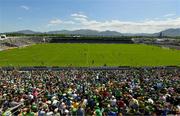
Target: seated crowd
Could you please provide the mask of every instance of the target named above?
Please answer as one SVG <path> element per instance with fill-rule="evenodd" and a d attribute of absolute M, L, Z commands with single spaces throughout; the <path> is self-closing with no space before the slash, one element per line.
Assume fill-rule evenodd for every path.
<path fill-rule="evenodd" d="M 24 71 L 14 70 L 12 71 L 0 70 L 0 115 L 5 116 L 17 115 L 18 116 L 60 116 L 69 115 L 82 116 L 87 115 L 102 116 L 110 115 L 108 116 L 135 115 L 166 115 L 170 114 L 175 115 L 180 115 L 180 69 L 176 68 L 172 69 L 147 69 L 140 69 L 112 70 L 69 70 L 47 71 L 40 71 L 36 70 L 32 71 Z"/>

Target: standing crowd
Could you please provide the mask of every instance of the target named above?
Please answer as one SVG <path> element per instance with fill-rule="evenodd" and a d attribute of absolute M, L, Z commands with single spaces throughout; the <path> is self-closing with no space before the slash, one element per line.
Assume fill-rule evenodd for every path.
<path fill-rule="evenodd" d="M 170 114 L 175 115 L 180 115 L 180 68 L 166 69 L 155 69 L 151 68 L 147 69 L 145 68 L 135 69 L 130 69 L 120 70 L 92 70 L 88 69 L 84 70 L 77 70 L 73 69 L 69 70 L 47 71 L 49 70 L 39 71 L 41 70 L 24 71 L 14 70 L 10 71 L 4 70 L 0 70 L 0 115 L 5 116 L 9 116 L 13 115 L 18 116 L 62 116 L 66 115 L 81 116 L 87 115 L 102 116 L 140 115 L 166 115 Z"/>

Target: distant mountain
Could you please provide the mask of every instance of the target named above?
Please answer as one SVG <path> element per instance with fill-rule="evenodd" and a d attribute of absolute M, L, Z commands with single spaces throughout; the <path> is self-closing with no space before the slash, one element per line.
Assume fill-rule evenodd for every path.
<path fill-rule="evenodd" d="M 81 35 L 98 35 L 99 32 L 94 30 L 85 29 L 81 29 L 79 30 L 70 31 L 66 30 L 55 31 L 51 31 L 47 32 L 49 34 L 68 34 Z"/>
<path fill-rule="evenodd" d="M 99 32 L 95 30 L 84 29 L 80 29 L 80 30 L 71 31 L 71 34 L 75 34 L 84 35 L 98 35 Z"/>
<path fill-rule="evenodd" d="M 154 36 L 156 37 L 160 35 L 161 32 L 162 36 L 172 36 L 170 37 L 180 36 L 180 28 L 176 28 L 178 29 L 169 29 L 162 31 L 158 33 L 154 33 L 150 34 L 146 33 L 135 33 L 137 34 L 129 33 L 119 33 L 121 32 L 106 30 L 108 31 L 99 31 L 87 29 L 73 30 L 75 31 L 64 30 L 44 32 L 44 33 L 51 34 L 65 34 L 80 35 L 95 36 Z M 13 32 L 11 33 L 15 33 L 30 34 L 39 34 L 42 32 L 37 32 L 30 30 L 20 30 L 22 31 Z"/>
<path fill-rule="evenodd" d="M 157 33 L 147 34 L 149 33 L 139 33 L 135 34 L 129 33 L 123 33 L 124 36 L 154 36 L 155 37 L 160 36 L 160 33 L 162 33 L 162 36 L 166 36 L 173 37 L 180 36 L 180 28 L 176 28 L 178 29 L 169 29 L 161 31 Z"/>
<path fill-rule="evenodd" d="M 37 34 L 42 32 L 37 32 L 30 30 L 19 30 L 21 31 L 14 32 L 12 33 L 16 33 L 27 34 Z"/>
<path fill-rule="evenodd" d="M 85 29 L 81 29 L 79 30 L 70 31 L 66 30 L 56 31 L 50 31 L 46 33 L 51 34 L 68 34 L 81 35 L 96 36 L 122 36 L 122 34 L 118 32 L 114 31 L 107 31 L 109 30 L 105 31 L 102 31 L 102 32 L 94 30 Z"/>
<path fill-rule="evenodd" d="M 59 31 L 53 31 L 45 32 L 48 34 L 68 34 L 72 31 L 65 30 L 61 30 Z"/>
<path fill-rule="evenodd" d="M 99 35 L 104 36 L 121 36 L 123 35 L 119 32 L 113 31 L 106 30 L 108 31 L 103 31 L 99 33 Z"/>
<path fill-rule="evenodd" d="M 180 28 L 176 28 L 178 29 L 169 29 L 162 31 L 160 32 L 162 32 L 162 36 L 173 36 L 171 37 L 176 36 L 180 36 Z"/>
<path fill-rule="evenodd" d="M 123 36 L 152 36 L 154 34 L 142 33 L 123 33 Z"/>
<path fill-rule="evenodd" d="M 82 30 L 76 30 L 72 31 L 66 30 L 61 30 L 57 31 L 59 30 L 55 31 L 51 31 L 45 33 L 49 34 L 68 34 L 81 35 L 97 35 L 98 33 L 98 31 L 85 29 L 80 29 Z"/>

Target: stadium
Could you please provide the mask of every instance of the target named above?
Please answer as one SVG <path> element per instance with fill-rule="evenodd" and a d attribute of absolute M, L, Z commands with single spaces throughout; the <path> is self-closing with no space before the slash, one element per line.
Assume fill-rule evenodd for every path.
<path fill-rule="evenodd" d="M 127 116 L 152 115 L 156 116 L 163 115 L 180 115 L 180 28 L 175 28 L 180 26 L 179 19 L 173 20 L 177 25 L 171 23 L 170 18 L 164 21 L 136 22 L 122 22 L 115 20 L 102 22 L 94 20 L 90 20 L 87 16 L 80 12 L 70 15 L 74 18 L 72 21 L 68 19 L 65 20 L 55 19 L 49 22 L 47 26 L 40 29 L 50 28 L 62 25 L 62 31 L 48 31 L 38 32 L 30 30 L 12 31 L 2 31 L 0 41 L 0 115 L 5 116 Z M 82 21 L 79 26 L 89 26 L 90 29 L 83 29 L 67 30 L 63 30 L 66 26 L 73 25 L 75 21 Z M 27 12 L 32 13 L 36 6 L 33 2 L 31 7 L 23 5 L 19 7 Z M 61 9 L 55 5 L 56 2 L 48 2 L 49 12 L 53 13 L 52 9 Z M 40 21 L 46 20 L 45 16 L 42 16 L 43 12 L 41 10 L 40 18 L 34 14 L 37 18 L 33 17 L 30 21 L 44 19 Z M 129 32 L 110 31 L 107 29 L 115 29 L 119 26 L 125 30 L 126 28 Z M 143 32 L 144 30 L 149 31 L 154 28 L 161 31 L 149 33 Z M 133 33 L 137 31 L 135 30 L 131 32 L 131 28 L 135 28 L 138 24 L 137 30 L 140 29 L 140 33 Z M 104 28 L 106 31 L 94 30 L 95 25 L 95 29 Z M 28 22 L 23 22 L 23 17 L 17 18 L 25 24 Z M 53 4 L 54 8 L 50 8 L 50 4 Z M 13 23 L 8 24 L 13 28 Z M 129 29 L 127 26 L 134 25 Z M 17 9 L 18 17 L 20 12 Z M 12 6 L 16 3 L 10 3 Z M 35 9 L 39 10 L 40 6 Z M 172 15 L 168 14 L 167 18 Z M 164 28 L 168 25 L 171 27 Z M 3 12 L 4 16 L 8 16 Z M 2 22 L 7 23 L 3 19 Z M 41 6 L 38 2 L 37 5 Z M 49 0 L 45 0 L 45 3 Z M 64 2 L 58 2 L 59 4 Z M 9 22 L 11 19 L 7 19 Z"/>
<path fill-rule="evenodd" d="M 138 43 L 130 39 L 99 37 L 98 39 L 94 37 L 81 37 L 76 38 L 72 37 L 45 37 L 34 37 L 17 37 L 10 37 L 2 42 L 0 44 L 9 48 L 0 52 L 0 56 L 1 74 L 0 72 L 2 98 L 10 101 L 6 103 L 2 101 L 4 109 L 2 109 L 6 114 L 9 113 L 13 115 L 17 115 L 21 112 L 28 112 L 35 113 L 37 112 L 42 115 L 92 115 L 117 115 L 118 113 L 124 115 L 149 115 L 155 113 L 158 115 L 162 114 L 164 105 L 169 108 L 169 114 L 175 114 L 179 111 L 175 108 L 180 102 L 179 94 L 180 70 L 179 66 L 180 60 L 180 54 L 179 50 L 161 46 L 156 44 L 152 45 L 142 43 Z M 165 103 L 168 102 L 169 106 Z"/>

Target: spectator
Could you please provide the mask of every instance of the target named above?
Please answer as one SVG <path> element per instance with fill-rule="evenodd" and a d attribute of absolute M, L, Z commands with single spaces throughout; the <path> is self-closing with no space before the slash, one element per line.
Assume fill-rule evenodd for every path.
<path fill-rule="evenodd" d="M 99 116 L 106 115 L 157 115 L 180 114 L 180 72 L 180 68 L 166 69 L 159 69 L 147 68 L 135 69 L 120 70 L 74 70 L 44 71 L 35 70 L 33 71 L 22 71 L 14 70 L 12 71 L 0 70 L 0 114 L 3 115 L 15 114 L 19 114 L 19 116 L 42 116 L 46 115 L 49 116 L 72 115 L 84 116 L 85 114 L 90 115 L 95 115 Z"/>

